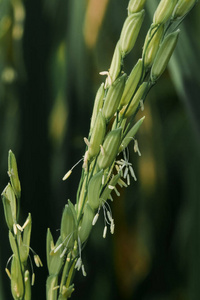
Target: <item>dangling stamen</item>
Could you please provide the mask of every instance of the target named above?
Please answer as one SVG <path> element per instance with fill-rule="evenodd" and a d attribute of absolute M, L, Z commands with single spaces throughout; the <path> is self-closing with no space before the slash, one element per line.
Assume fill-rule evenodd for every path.
<path fill-rule="evenodd" d="M 82 158 L 76 163 L 75 164 L 63 177 L 62 180 L 64 181 L 65 180 L 71 175 L 72 171 L 84 158 Z"/>
<path fill-rule="evenodd" d="M 63 245 L 63 243 L 62 243 L 56 247 L 53 251 L 55 254 Z"/>
<path fill-rule="evenodd" d="M 127 184 L 120 178 L 119 177 L 118 183 L 120 187 L 124 187 L 122 186 L 127 187 Z"/>
<path fill-rule="evenodd" d="M 82 263 L 82 261 L 81 257 L 79 257 L 76 263 L 75 268 L 76 269 L 79 271 L 81 267 Z"/>
<path fill-rule="evenodd" d="M 114 234 L 114 230 L 115 226 L 114 221 L 112 218 L 111 223 L 110 230 L 111 234 Z"/>
<path fill-rule="evenodd" d="M 120 196 L 120 194 L 116 187 L 114 187 L 114 190 L 117 196 Z"/>
<path fill-rule="evenodd" d="M 36 254 L 32 257 L 34 257 L 34 260 L 37 267 L 42 267 L 43 265 L 39 256 L 39 255 Z"/>
<path fill-rule="evenodd" d="M 130 185 L 130 176 L 131 175 L 127 174 L 127 185 Z"/>
<path fill-rule="evenodd" d="M 113 203 L 113 198 L 111 194 L 110 193 L 109 198 Z"/>
<path fill-rule="evenodd" d="M 85 270 L 83 263 L 81 267 L 82 269 L 82 273 L 84 277 L 87 276 L 87 272 L 86 274 Z"/>
<path fill-rule="evenodd" d="M 107 230 L 107 226 L 105 225 L 103 233 L 103 238 L 106 238 Z"/>
<path fill-rule="evenodd" d="M 139 156 L 141 156 L 141 153 L 139 149 L 137 140 L 135 138 L 134 141 L 134 151 L 138 153 Z"/>
<path fill-rule="evenodd" d="M 73 170 L 69 170 L 63 177 L 62 180 L 64 181 L 71 175 L 72 171 Z"/>
<path fill-rule="evenodd" d="M 107 210 L 107 216 L 110 222 L 112 222 L 113 219 L 112 218 L 111 214 L 109 210 Z"/>
<path fill-rule="evenodd" d="M 115 187 L 111 185 L 108 185 L 108 188 L 111 190 L 113 190 Z"/>
<path fill-rule="evenodd" d="M 89 141 L 86 137 L 84 137 L 84 141 L 85 143 L 88 147 L 88 149 L 91 145 Z"/>
<path fill-rule="evenodd" d="M 66 246 L 60 256 L 61 259 L 65 254 L 67 250 L 67 248 Z"/>
<path fill-rule="evenodd" d="M 123 177 L 126 178 L 129 170 L 128 167 L 126 167 L 124 173 Z"/>
<path fill-rule="evenodd" d="M 5 272 L 6 272 L 10 280 L 11 280 L 11 276 L 10 272 L 8 268 L 5 268 Z"/>
<path fill-rule="evenodd" d="M 93 227 L 95 225 L 97 221 L 99 216 L 99 212 L 97 212 L 97 213 L 94 217 L 92 223 Z"/>
<path fill-rule="evenodd" d="M 35 282 L 35 273 L 32 273 L 31 284 L 31 286 L 33 286 Z"/>
<path fill-rule="evenodd" d="M 134 179 L 136 182 L 137 180 L 137 178 L 136 177 L 133 169 L 132 166 L 129 166 L 129 168 L 131 175 Z"/>

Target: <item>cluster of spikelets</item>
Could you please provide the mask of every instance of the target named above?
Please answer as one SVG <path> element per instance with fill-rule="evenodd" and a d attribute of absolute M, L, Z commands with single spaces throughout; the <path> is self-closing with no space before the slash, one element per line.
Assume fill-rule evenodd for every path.
<path fill-rule="evenodd" d="M 119 195 L 117 186 L 126 187 L 130 184 L 130 177 L 136 178 L 132 165 L 129 161 L 127 147 L 131 141 L 134 141 L 134 149 L 140 156 L 140 153 L 135 135 L 144 120 L 144 116 L 134 124 L 135 116 L 140 108 L 143 112 L 145 99 L 151 87 L 155 84 L 166 68 L 178 40 L 179 32 L 176 28 L 190 10 L 195 4 L 197 0 L 161 0 L 154 14 L 152 23 L 147 33 L 142 52 L 142 56 L 137 62 L 129 75 L 125 74 L 123 70 L 124 59 L 134 46 L 144 19 L 144 8 L 145 0 L 130 0 L 128 7 L 128 15 L 124 23 L 119 40 L 116 46 L 109 70 L 99 74 L 106 75 L 105 83 L 102 83 L 96 94 L 88 139 L 84 138 L 86 145 L 86 150 L 83 160 L 83 165 L 81 178 L 77 193 L 75 206 L 69 199 L 64 209 L 61 222 L 60 235 L 55 244 L 49 228 L 47 234 L 47 263 L 49 274 L 47 279 L 46 290 L 48 300 L 62 300 L 70 298 L 74 289 L 73 278 L 76 271 L 82 269 L 82 274 L 86 275 L 81 256 L 81 251 L 88 238 L 90 233 L 98 218 L 101 209 L 104 215 L 105 225 L 102 237 L 106 237 L 108 226 L 111 233 L 114 233 L 114 221 L 108 199 L 112 200 L 112 191 Z M 13 197 L 19 198 L 20 188 L 16 167 L 12 167 L 9 171 L 12 184 L 7 186 L 2 195 L 7 223 L 10 231 L 10 243 L 13 251 L 11 271 L 10 275 L 13 295 L 14 299 L 31 299 L 25 293 L 29 293 L 30 285 L 29 272 L 27 268 L 27 261 L 29 250 L 31 224 L 30 215 L 22 228 L 17 225 L 16 210 L 16 202 Z M 73 168 L 63 177 L 64 181 L 71 175 Z M 18 183 L 18 188 L 16 189 L 14 181 Z M 21 236 L 23 230 L 23 240 Z"/>
<path fill-rule="evenodd" d="M 11 281 L 11 289 L 14 300 L 31 300 L 31 287 L 34 283 L 34 275 L 32 263 L 29 254 L 30 249 L 33 253 L 34 261 L 38 267 L 42 266 L 42 263 L 38 255 L 30 248 L 31 226 L 31 217 L 30 213 L 22 227 L 18 223 L 18 219 L 20 206 L 21 188 L 20 182 L 18 176 L 17 165 L 15 157 L 10 149 L 8 157 L 8 174 L 10 178 L 10 181 L 2 193 L 2 199 L 4 208 L 4 212 L 6 221 L 9 231 L 9 240 L 11 247 L 13 253 L 9 260 L 7 264 L 11 262 L 11 266 L 10 270 L 6 266 L 6 271 Z M 30 264 L 32 271 L 32 276 L 30 273 Z"/>
<path fill-rule="evenodd" d="M 106 236 L 108 225 L 110 229 L 110 233 L 114 233 L 114 222 L 108 199 L 112 199 L 111 195 L 113 190 L 119 195 L 116 185 L 124 187 L 130 184 L 130 177 L 136 178 L 131 164 L 128 160 L 127 146 L 134 139 L 134 149 L 140 154 L 137 143 L 134 137 L 144 119 L 144 116 L 134 124 L 133 120 L 139 109 L 144 110 L 144 101 L 149 91 L 163 73 L 175 48 L 180 31 L 175 29 L 180 22 L 195 4 L 196 1 L 178 0 L 161 0 L 155 12 L 152 23 L 145 39 L 142 55 L 128 76 L 123 71 L 124 58 L 133 48 L 137 38 L 144 19 L 144 8 L 145 0 L 130 0 L 128 7 L 128 15 L 124 23 L 119 40 L 116 46 L 109 70 L 99 73 L 106 76 L 105 83 L 102 83 L 96 94 L 88 139 L 84 138 L 86 145 L 86 150 L 83 160 L 83 170 L 77 194 L 76 204 L 74 206 L 69 200 L 62 215 L 60 235 L 55 245 L 50 230 L 47 236 L 47 260 L 50 275 L 47 282 L 48 299 L 57 299 L 57 287 L 59 291 L 59 299 L 68 299 L 74 289 L 72 281 L 75 270 L 82 269 L 83 275 L 86 275 L 81 256 L 81 250 L 98 218 L 101 209 L 103 211 L 105 224 L 102 237 Z M 67 179 L 72 172 L 73 167 L 62 179 Z M 59 285 L 58 280 L 62 269 L 63 269 Z"/>

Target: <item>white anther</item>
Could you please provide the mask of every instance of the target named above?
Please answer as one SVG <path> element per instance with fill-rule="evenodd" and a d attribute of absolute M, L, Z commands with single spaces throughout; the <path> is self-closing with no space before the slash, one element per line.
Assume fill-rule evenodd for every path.
<path fill-rule="evenodd" d="M 82 158 L 76 163 L 75 164 L 65 175 L 64 175 L 62 179 L 63 181 L 67 179 L 71 174 L 73 169 L 84 159 Z"/>
<path fill-rule="evenodd" d="M 109 72 L 107 71 L 102 71 L 98 73 L 101 75 L 107 75 L 108 77 Z"/>
<path fill-rule="evenodd" d="M 119 174 L 119 170 L 120 170 L 118 165 L 115 165 L 116 170 Z"/>
<path fill-rule="evenodd" d="M 13 230 L 15 235 L 17 235 L 17 227 L 15 223 L 13 225 Z"/>
<path fill-rule="evenodd" d="M 130 176 L 131 175 L 127 174 L 127 185 L 130 185 Z"/>
<path fill-rule="evenodd" d="M 22 228 L 23 229 L 30 223 L 30 219 L 27 219 L 23 225 Z"/>
<path fill-rule="evenodd" d="M 127 168 L 126 166 L 123 177 L 126 178 L 128 174 L 129 168 L 128 170 L 128 166 Z"/>
<path fill-rule="evenodd" d="M 133 169 L 131 165 L 129 168 L 131 175 L 134 179 L 136 182 L 137 180 L 137 178 L 136 177 Z"/>
<path fill-rule="evenodd" d="M 91 144 L 90 144 L 89 140 L 85 137 L 84 136 L 84 141 L 87 146 L 90 147 Z"/>
<path fill-rule="evenodd" d="M 104 229 L 103 234 L 103 238 L 106 238 L 107 230 L 107 226 L 105 226 Z"/>
<path fill-rule="evenodd" d="M 117 196 L 120 196 L 120 194 L 116 187 L 115 186 L 114 190 Z"/>
<path fill-rule="evenodd" d="M 63 177 L 62 180 L 64 181 L 71 175 L 72 171 L 73 170 L 69 170 Z"/>
<path fill-rule="evenodd" d="M 11 274 L 8 268 L 5 268 L 5 270 L 9 278 L 10 280 L 11 278 Z"/>
<path fill-rule="evenodd" d="M 23 231 L 23 227 L 22 227 L 18 224 L 16 224 L 16 226 L 22 233 Z"/>
<path fill-rule="evenodd" d="M 40 259 L 39 255 L 35 254 L 34 256 L 34 260 L 37 267 L 42 267 L 43 265 L 41 260 Z"/>
<path fill-rule="evenodd" d="M 82 268 L 82 272 L 83 276 L 87 276 L 87 272 L 86 274 L 85 270 L 83 263 L 81 267 Z"/>
<path fill-rule="evenodd" d="M 65 254 L 67 250 L 67 248 L 66 246 L 60 256 L 61 259 Z"/>
<path fill-rule="evenodd" d="M 113 219 L 109 210 L 107 210 L 107 216 L 110 222 L 112 222 Z"/>
<path fill-rule="evenodd" d="M 55 254 L 63 245 L 63 243 L 62 243 L 56 247 L 53 251 Z"/>
<path fill-rule="evenodd" d="M 123 166 L 124 164 L 124 160 L 120 160 L 116 161 L 116 163 Z"/>
<path fill-rule="evenodd" d="M 137 140 L 135 138 L 134 143 L 134 151 L 138 153 L 139 156 L 141 156 L 141 153 L 139 149 Z"/>
<path fill-rule="evenodd" d="M 35 282 L 35 273 L 32 273 L 31 286 L 33 286 Z"/>
<path fill-rule="evenodd" d="M 108 185 L 108 188 L 111 190 L 113 190 L 115 187 L 111 185 Z"/>
<path fill-rule="evenodd" d="M 111 194 L 110 193 L 109 198 L 113 203 L 113 198 Z"/>
<path fill-rule="evenodd" d="M 75 268 L 76 269 L 79 271 L 81 267 L 82 263 L 82 259 L 79 257 L 76 263 Z"/>
<path fill-rule="evenodd" d="M 92 223 L 93 227 L 95 225 L 98 219 L 99 215 L 99 213 L 97 213 L 94 217 Z"/>
<path fill-rule="evenodd" d="M 120 178 L 119 177 L 118 184 L 121 186 L 119 187 L 124 187 L 122 186 L 127 187 L 127 184 Z"/>
<path fill-rule="evenodd" d="M 115 224 L 114 225 L 114 220 L 112 219 L 110 227 L 110 230 L 111 234 L 114 234 Z"/>

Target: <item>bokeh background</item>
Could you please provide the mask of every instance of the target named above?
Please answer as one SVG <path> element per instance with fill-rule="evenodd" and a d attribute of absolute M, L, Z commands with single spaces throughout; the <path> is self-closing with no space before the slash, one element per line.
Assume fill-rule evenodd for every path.
<path fill-rule="evenodd" d="M 99 0 L 0 0 L 0 190 L 2 191 L 8 182 L 7 169 L 7 160 L 8 150 L 12 149 L 17 158 L 22 188 L 21 215 L 21 225 L 30 211 L 32 215 L 33 223 L 31 246 L 41 257 L 45 267 L 36 270 L 36 281 L 33 290 L 33 299 L 45 299 L 45 284 L 47 273 L 45 257 L 46 230 L 49 226 L 55 238 L 58 236 L 62 211 L 68 198 L 74 201 L 82 165 L 77 166 L 69 180 L 63 183 L 62 177 L 82 156 L 84 152 L 83 136 L 87 136 L 94 98 L 97 89 L 103 80 L 98 72 L 107 70 L 127 12 L 128 1 Z M 200 63 L 200 7 L 198 4 L 180 26 L 181 32 L 179 43 L 167 70 L 148 96 L 144 109 L 145 120 L 137 136 L 142 157 L 138 157 L 130 146 L 130 156 L 138 179 L 115 200 L 112 206 L 116 227 L 114 236 L 108 235 L 106 239 L 102 239 L 103 225 L 103 215 L 95 227 L 83 253 L 83 257 L 87 275 L 85 279 L 80 272 L 76 274 L 74 299 L 117 300 L 198 300 L 200 296 L 200 108 L 200 77 L 199 73 Z M 11 299 L 9 280 L 4 270 L 11 253 L 2 205 L 0 209 L 0 299 Z M 154 0 L 147 0 L 145 21 L 135 47 L 125 61 L 125 69 L 128 73 L 136 61 L 140 57 L 146 32 L 158 1 Z"/>

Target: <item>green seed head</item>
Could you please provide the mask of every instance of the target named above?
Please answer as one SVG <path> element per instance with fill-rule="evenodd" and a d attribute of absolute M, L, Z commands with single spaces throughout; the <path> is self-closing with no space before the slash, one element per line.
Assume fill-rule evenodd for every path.
<path fill-rule="evenodd" d="M 25 287 L 25 291 L 24 300 L 31 300 L 31 283 L 30 272 L 27 270 L 26 269 L 24 276 Z"/>
<path fill-rule="evenodd" d="M 46 250 L 47 264 L 48 270 L 50 269 L 50 265 L 52 257 L 51 252 L 52 254 L 53 249 L 55 248 L 54 246 L 54 242 L 53 237 L 49 228 L 48 228 L 47 232 L 46 243 Z"/>
<path fill-rule="evenodd" d="M 57 300 L 57 294 L 58 289 L 56 289 L 56 288 L 58 284 L 58 276 L 56 275 L 52 275 L 47 278 L 46 287 L 46 295 L 47 299 L 53 300 Z"/>
<path fill-rule="evenodd" d="M 165 70 L 173 52 L 175 48 L 178 38 L 179 34 L 179 30 L 177 30 L 177 31 L 170 34 L 165 38 L 160 46 L 151 69 L 151 81 L 154 82 L 160 77 Z"/>
<path fill-rule="evenodd" d="M 113 117 L 116 112 L 120 102 L 123 92 L 127 76 L 128 75 L 124 74 L 114 82 L 110 87 L 106 96 L 104 105 L 102 111 L 103 116 L 105 117 L 106 121 L 108 121 Z"/>
<path fill-rule="evenodd" d="M 154 14 L 153 19 L 153 23 L 155 24 L 159 24 L 166 23 L 171 17 L 174 9 L 177 2 L 177 0 L 161 0 Z"/>
<path fill-rule="evenodd" d="M 139 59 L 137 63 L 131 72 L 126 82 L 123 94 L 122 95 L 120 103 L 120 107 L 121 107 L 129 103 L 129 102 L 133 96 L 134 93 L 141 78 L 142 74 L 142 72 L 143 64 L 141 59 Z"/>
<path fill-rule="evenodd" d="M 84 209 L 84 213 L 83 214 L 81 226 L 79 230 L 79 237 L 81 241 L 81 243 L 84 243 L 87 239 L 89 235 L 92 228 L 92 222 L 95 214 L 93 209 L 91 207 L 88 202 L 85 205 Z"/>
<path fill-rule="evenodd" d="M 119 113 L 124 115 L 124 118 L 127 118 L 133 115 L 135 112 L 138 106 L 140 101 L 144 99 L 143 98 L 145 95 L 146 90 L 148 86 L 148 84 L 147 82 L 143 82 L 140 86 L 136 93 L 131 101 L 129 106 L 126 105 Z"/>
<path fill-rule="evenodd" d="M 62 215 L 61 226 L 61 237 L 64 245 L 68 247 L 69 248 L 73 247 L 74 241 L 76 240 L 77 232 L 77 224 L 76 213 L 73 204 L 72 204 L 69 199 L 68 202 L 67 206 L 66 204 Z"/>
<path fill-rule="evenodd" d="M 70 285 L 70 286 L 66 288 L 65 286 L 62 287 L 62 291 L 61 293 L 63 294 L 60 294 L 58 300 L 65 300 L 71 297 L 72 292 L 76 289 L 74 289 L 74 284 Z"/>
<path fill-rule="evenodd" d="M 97 164 L 100 170 L 103 169 L 105 169 L 112 165 L 118 153 L 121 140 L 121 137 L 122 129 L 120 128 L 113 130 L 108 133 L 103 144 L 102 148 L 97 160 Z"/>
<path fill-rule="evenodd" d="M 114 82 L 120 73 L 122 65 L 122 59 L 120 46 L 119 42 L 118 42 L 115 48 L 115 49 L 111 63 L 110 70 L 109 68 L 109 73 L 111 80 L 111 82 Z"/>
<path fill-rule="evenodd" d="M 8 172 L 10 179 L 12 187 L 17 198 L 18 199 L 20 199 L 21 193 L 21 187 L 18 175 L 17 164 L 15 156 L 11 150 L 9 151 L 8 160 Z"/>
<path fill-rule="evenodd" d="M 13 297 L 16 300 L 21 300 L 23 299 L 24 291 L 24 282 L 23 278 L 22 271 L 19 260 L 18 259 L 14 254 L 12 258 L 11 269 L 11 289 Z"/>
<path fill-rule="evenodd" d="M 49 252 L 50 257 L 49 262 L 49 274 L 52 275 L 58 275 L 63 265 L 64 259 L 64 255 L 62 258 L 61 255 L 63 251 L 64 247 L 64 246 L 62 242 L 62 238 L 60 237 L 59 237 L 54 248 L 54 250 L 51 250 L 50 254 Z"/>
<path fill-rule="evenodd" d="M 10 245 L 14 255 L 17 257 L 18 257 L 18 250 L 17 246 L 16 241 L 11 231 L 9 231 L 9 239 Z"/>
<path fill-rule="evenodd" d="M 103 142 L 106 131 L 106 121 L 104 116 L 103 116 L 101 111 L 99 111 L 95 124 L 92 131 L 91 137 L 89 142 L 88 153 L 88 160 L 90 160 L 93 158 L 98 154 L 100 150 L 100 146 L 102 143 Z"/>
<path fill-rule="evenodd" d="M 179 0 L 173 12 L 172 18 L 175 20 L 176 19 L 182 18 L 183 17 L 190 11 L 197 1 L 195 0 Z"/>
<path fill-rule="evenodd" d="M 29 253 L 30 242 L 31 234 L 32 221 L 31 220 L 31 214 L 29 214 L 24 224 L 26 224 L 23 227 L 24 231 L 23 229 L 23 244 L 24 248 L 23 246 L 24 261 L 26 261 L 28 257 Z"/>
<path fill-rule="evenodd" d="M 128 12 L 129 14 L 138 12 L 142 10 L 145 4 L 146 0 L 130 0 L 128 6 Z"/>
<path fill-rule="evenodd" d="M 140 30 L 144 17 L 144 10 L 141 11 L 136 13 L 131 14 L 127 17 L 125 21 L 121 32 L 120 39 L 119 41 L 121 50 L 122 56 L 123 57 L 129 53 L 132 49 L 134 46 Z"/>
<path fill-rule="evenodd" d="M 153 62 L 159 48 L 160 43 L 162 39 L 164 30 L 164 26 L 162 25 L 151 28 L 150 29 L 147 34 L 144 45 L 143 49 L 143 53 L 144 65 L 146 69 L 149 69 L 151 66 Z"/>
<path fill-rule="evenodd" d="M 93 111 L 91 120 L 90 131 L 93 129 L 96 119 L 100 109 L 101 109 L 103 105 L 103 101 L 105 94 L 104 83 L 102 83 L 98 90 L 95 98 Z"/>
<path fill-rule="evenodd" d="M 100 201 L 99 197 L 100 193 L 100 189 L 102 184 L 103 170 L 101 170 L 101 171 L 95 174 L 91 179 L 89 183 L 88 190 L 88 202 L 91 207 L 94 211 L 100 206 Z"/>
<path fill-rule="evenodd" d="M 15 194 L 11 185 L 8 182 L 8 184 L 2 193 L 2 199 L 4 207 L 4 212 L 7 225 L 10 230 L 13 230 L 13 225 L 16 224 L 17 214 L 17 210 L 16 199 Z"/>

